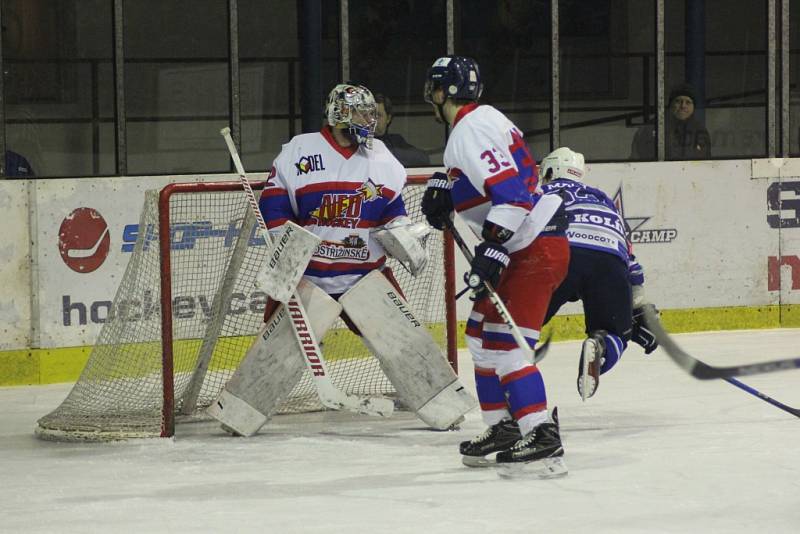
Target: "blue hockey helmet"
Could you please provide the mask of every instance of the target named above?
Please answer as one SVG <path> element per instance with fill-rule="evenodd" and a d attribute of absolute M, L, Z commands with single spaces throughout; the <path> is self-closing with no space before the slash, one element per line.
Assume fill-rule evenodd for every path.
<path fill-rule="evenodd" d="M 441 87 L 444 91 L 445 97 L 464 100 L 477 101 L 480 97 L 483 90 L 478 64 L 472 58 L 461 56 L 445 56 L 437 59 L 428 70 L 424 92 L 425 101 L 433 104 L 432 95 L 433 91 Z"/>

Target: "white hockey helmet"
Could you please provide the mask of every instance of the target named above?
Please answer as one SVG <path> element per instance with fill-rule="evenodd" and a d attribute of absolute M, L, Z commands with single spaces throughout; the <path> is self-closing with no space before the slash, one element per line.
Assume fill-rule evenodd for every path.
<path fill-rule="evenodd" d="M 555 179 L 562 178 L 578 181 L 582 180 L 585 171 L 583 154 L 574 151 L 567 147 L 560 147 L 549 154 L 541 161 L 540 168 L 540 175 L 545 183 Z"/>
<path fill-rule="evenodd" d="M 365 86 L 345 83 L 336 85 L 329 93 L 325 108 L 325 114 L 327 122 L 333 128 L 347 128 L 358 144 L 370 149 L 372 148 L 372 142 L 377 122 L 377 106 L 373 95 Z"/>

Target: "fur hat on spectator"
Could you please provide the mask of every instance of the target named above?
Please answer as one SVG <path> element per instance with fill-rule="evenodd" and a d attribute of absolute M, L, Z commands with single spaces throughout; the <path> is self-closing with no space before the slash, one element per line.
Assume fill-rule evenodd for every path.
<path fill-rule="evenodd" d="M 669 104 L 671 104 L 676 97 L 682 96 L 686 96 L 690 98 L 694 104 L 696 101 L 695 90 L 691 85 L 687 84 L 682 84 L 677 86 L 672 89 L 669 95 Z"/>

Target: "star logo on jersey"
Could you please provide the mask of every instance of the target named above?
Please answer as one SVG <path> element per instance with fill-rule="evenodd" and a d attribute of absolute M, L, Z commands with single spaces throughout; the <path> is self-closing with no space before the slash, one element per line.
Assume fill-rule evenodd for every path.
<path fill-rule="evenodd" d="M 364 201 L 369 202 L 374 200 L 383 196 L 383 185 L 379 185 L 374 183 L 369 177 L 368 180 L 361 185 L 362 186 L 356 190 L 363 196 Z"/>
<path fill-rule="evenodd" d="M 670 243 L 677 237 L 678 233 L 677 229 L 672 228 L 666 229 L 641 229 L 651 218 L 650 216 L 638 217 L 626 216 L 624 207 L 623 190 L 622 184 L 613 197 L 614 204 L 624 221 L 627 228 L 628 239 L 633 243 Z"/>
<path fill-rule="evenodd" d="M 298 162 L 294 163 L 297 170 L 297 175 L 306 174 L 316 171 L 321 171 L 325 169 L 321 154 L 316 154 L 309 156 L 303 156 Z"/>

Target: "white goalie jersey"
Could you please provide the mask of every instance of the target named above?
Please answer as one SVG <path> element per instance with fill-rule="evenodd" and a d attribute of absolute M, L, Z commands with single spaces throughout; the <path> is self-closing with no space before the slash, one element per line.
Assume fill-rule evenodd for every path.
<path fill-rule="evenodd" d="M 275 161 L 266 187 L 260 199 L 260 209 L 269 228 L 277 228 L 289 219 L 323 239 L 306 270 L 306 277 L 329 294 L 342 294 L 362 277 L 373 270 L 382 268 L 386 260 L 384 248 L 371 231 L 405 215 L 406 211 L 401 195 L 406 179 L 406 171 L 380 140 L 375 140 L 372 149 L 341 147 L 333 138 L 329 128 L 325 127 L 321 132 L 299 135 L 286 144 Z"/>

